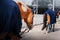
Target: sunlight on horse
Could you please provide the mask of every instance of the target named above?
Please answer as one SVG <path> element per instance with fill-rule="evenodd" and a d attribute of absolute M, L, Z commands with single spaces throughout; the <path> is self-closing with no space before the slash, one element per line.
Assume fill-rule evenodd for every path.
<path fill-rule="evenodd" d="M 33 13 L 31 9 L 26 5 L 21 3 L 22 2 L 17 2 L 17 4 L 21 13 L 21 16 L 23 20 L 24 20 L 27 25 L 30 31 L 32 29 L 33 25 Z"/>

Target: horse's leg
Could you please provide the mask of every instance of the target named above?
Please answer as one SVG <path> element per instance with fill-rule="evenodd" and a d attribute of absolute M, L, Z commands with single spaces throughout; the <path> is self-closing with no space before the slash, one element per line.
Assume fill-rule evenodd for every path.
<path fill-rule="evenodd" d="M 47 24 L 46 26 L 46 30 L 49 34 L 50 33 L 52 28 L 52 24 Z"/>
<path fill-rule="evenodd" d="M 27 18 L 27 21 L 29 29 L 31 30 L 33 26 L 33 15 L 34 14 L 30 13 Z"/>
<path fill-rule="evenodd" d="M 27 18 L 24 18 L 24 21 L 27 25 L 29 30 L 27 32 L 31 31 L 30 30 L 27 20 Z"/>
<path fill-rule="evenodd" d="M 30 30 L 31 30 L 31 26 L 28 22 L 27 19 L 24 19 L 24 20 L 27 25 L 29 29 Z"/>
<path fill-rule="evenodd" d="M 25 23 L 26 23 L 28 28 L 30 29 L 28 30 L 31 30 L 33 25 L 33 14 L 32 13 L 28 13 L 30 14 L 25 18 L 24 19 Z"/>
<path fill-rule="evenodd" d="M 6 32 L 7 33 L 2 33 L 0 36 L 0 40 L 5 40 L 5 36 L 6 37 L 8 33 Z"/>
<path fill-rule="evenodd" d="M 43 23 L 42 31 L 43 30 L 46 28 L 47 31 L 47 28 L 46 23 Z"/>
<path fill-rule="evenodd" d="M 14 34 L 11 38 L 11 40 L 20 40 L 20 38 L 15 35 Z"/>
<path fill-rule="evenodd" d="M 30 31 L 32 29 L 33 21 L 33 17 L 31 15 L 33 14 L 29 14 L 27 18 L 24 19 L 24 20 L 26 23 Z"/>
<path fill-rule="evenodd" d="M 54 33 L 55 24 L 53 24 L 53 29 L 52 29 Z"/>
<path fill-rule="evenodd" d="M 28 26 L 27 18 L 24 18 L 24 21 L 27 25 Z"/>
<path fill-rule="evenodd" d="M 17 34 L 9 33 L 9 38 L 10 36 L 11 40 L 20 40 L 20 36 L 15 35 Z"/>
<path fill-rule="evenodd" d="M 59 18 L 59 13 L 57 13 L 57 18 Z"/>
<path fill-rule="evenodd" d="M 46 32 L 48 28 L 48 25 L 46 25 Z"/>

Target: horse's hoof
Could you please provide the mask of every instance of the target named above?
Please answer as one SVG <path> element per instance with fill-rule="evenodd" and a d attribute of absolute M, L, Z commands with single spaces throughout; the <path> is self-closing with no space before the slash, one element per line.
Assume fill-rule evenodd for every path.
<path fill-rule="evenodd" d="M 50 33 L 50 31 L 47 32 Z"/>
<path fill-rule="evenodd" d="M 22 38 L 21 34 L 20 37 L 21 38 Z"/>
<path fill-rule="evenodd" d="M 31 30 L 26 31 L 29 32 Z"/>
<path fill-rule="evenodd" d="M 54 30 L 53 31 L 54 33 Z"/>
<path fill-rule="evenodd" d="M 50 30 L 48 31 L 46 32 L 49 33 L 52 31 Z"/>

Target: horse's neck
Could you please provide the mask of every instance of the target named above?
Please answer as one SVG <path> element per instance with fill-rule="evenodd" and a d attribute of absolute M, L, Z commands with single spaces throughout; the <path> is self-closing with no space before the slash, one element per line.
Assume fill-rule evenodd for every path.
<path fill-rule="evenodd" d="M 27 8 L 22 5 L 21 7 L 23 11 L 23 12 L 27 12 Z"/>
<path fill-rule="evenodd" d="M 23 6 L 18 4 L 20 12 L 21 12 L 21 15 L 22 19 L 26 18 L 28 13 L 27 12 L 25 9 L 23 12 L 23 8 L 22 10 Z M 25 11 L 26 11 L 26 12 L 25 13 Z"/>

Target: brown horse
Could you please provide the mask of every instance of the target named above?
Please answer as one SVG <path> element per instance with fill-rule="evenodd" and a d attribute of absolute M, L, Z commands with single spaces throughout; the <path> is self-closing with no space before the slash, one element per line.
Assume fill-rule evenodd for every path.
<path fill-rule="evenodd" d="M 21 13 L 21 16 L 23 20 L 24 20 L 27 25 L 30 31 L 32 29 L 33 21 L 33 13 L 31 9 L 26 5 L 25 5 L 20 2 L 17 3 L 17 4 Z"/>

